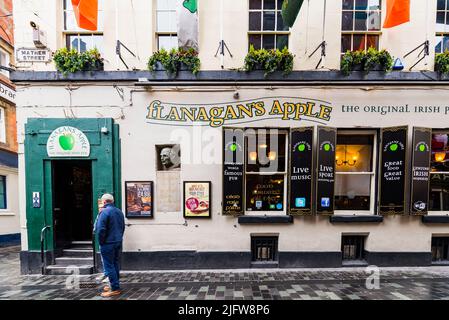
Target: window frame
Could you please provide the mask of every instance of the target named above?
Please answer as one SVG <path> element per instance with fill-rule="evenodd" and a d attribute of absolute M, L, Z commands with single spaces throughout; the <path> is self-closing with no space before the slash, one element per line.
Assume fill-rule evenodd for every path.
<path fill-rule="evenodd" d="M 429 198 L 430 200 L 431 184 L 431 175 L 434 174 L 448 175 L 449 177 L 449 171 L 446 172 L 442 171 L 432 171 L 432 163 L 430 164 L 429 177 Z M 428 210 L 426 215 L 439 216 L 444 216 L 449 215 L 449 210 L 443 211 L 445 210 L 438 211 L 432 210 Z M 432 129 L 432 136 L 435 134 L 447 134 L 449 137 L 449 129 Z M 432 153 L 432 149 L 431 147 L 431 151 Z"/>
<path fill-rule="evenodd" d="M 7 121 L 6 120 L 6 109 L 4 106 L 0 105 L 0 144 L 7 144 L 7 140 L 6 125 Z"/>
<path fill-rule="evenodd" d="M 264 9 L 264 0 L 261 0 L 261 9 L 250 9 L 250 0 L 248 0 L 247 6 L 248 10 L 248 20 L 247 24 L 248 28 L 247 38 L 248 42 L 248 51 L 251 44 L 249 39 L 251 35 L 260 35 L 261 37 L 260 48 L 263 48 L 263 35 L 275 35 L 274 45 L 273 49 L 277 48 L 277 36 L 282 35 L 287 36 L 287 48 L 289 48 L 290 40 L 291 28 L 288 28 L 288 30 L 277 30 L 278 14 L 282 11 L 278 7 L 278 0 L 274 0 L 275 4 L 275 9 Z M 276 29 L 271 31 L 269 30 L 263 30 L 263 15 L 264 11 L 275 11 L 275 19 L 274 24 Z M 249 21 L 249 17 L 251 12 L 261 12 L 261 21 L 260 19 L 261 26 L 261 30 L 258 31 L 254 30 L 250 30 Z M 266 48 L 269 49 L 271 48 Z"/>
<path fill-rule="evenodd" d="M 81 36 L 101 36 L 103 41 L 104 41 L 104 24 L 101 29 L 97 29 L 96 31 L 91 31 L 78 28 L 76 29 L 66 29 L 66 15 L 67 11 L 73 11 L 71 10 L 67 10 L 66 4 L 70 5 L 69 0 L 63 0 L 61 5 L 62 17 L 62 34 L 64 45 L 67 49 L 72 48 L 68 40 L 70 36 L 77 36 L 78 38 Z M 99 14 L 104 14 L 104 5 L 106 2 L 106 0 L 98 0 L 103 1 L 102 6 L 103 10 L 99 10 Z M 104 43 L 103 43 L 101 48 L 97 48 L 100 52 L 104 52 Z M 103 24 L 104 22 L 104 15 L 103 17 Z M 99 6 L 100 8 L 100 3 Z M 91 49 L 86 49 L 89 50 Z"/>
<path fill-rule="evenodd" d="M 2 48 L 0 48 L 0 55 L 4 55 L 5 57 L 5 67 L 10 67 L 11 59 L 11 53 L 6 50 Z M 9 78 L 9 71 L 2 69 L 0 69 L 0 73 L 4 75 Z"/>
<path fill-rule="evenodd" d="M 444 53 L 444 37 L 448 37 L 449 39 L 449 27 L 447 31 L 440 31 L 436 30 L 435 35 L 435 39 L 436 39 L 435 43 L 434 52 L 435 54 Z M 436 1 L 435 16 L 435 26 L 437 30 L 438 22 L 437 24 L 438 14 L 440 13 L 444 13 L 445 17 L 445 24 L 446 26 L 449 21 L 449 9 L 448 2 L 444 0 L 445 4 L 445 9 L 443 10 L 439 10 L 438 7 L 438 1 Z M 436 52 L 436 49 L 438 45 L 438 38 L 442 36 L 441 45 L 441 51 Z"/>
<path fill-rule="evenodd" d="M 287 185 L 288 173 L 288 156 L 289 145 L 290 141 L 289 128 L 267 127 L 260 127 L 256 128 L 244 128 L 244 180 L 243 178 L 244 187 L 243 189 L 244 193 L 243 198 L 244 196 L 244 215 L 251 216 L 257 216 L 261 215 L 272 216 L 283 216 L 288 215 L 287 205 L 288 197 L 288 189 Z M 253 130 L 257 132 L 259 130 L 266 130 L 268 135 L 270 130 L 278 130 L 278 134 L 281 134 L 285 135 L 285 164 L 284 171 L 268 172 L 249 172 L 246 170 L 247 162 L 246 160 L 248 155 L 247 142 L 247 130 Z M 283 196 L 283 206 L 282 210 L 270 211 L 255 211 L 247 210 L 248 205 L 246 200 L 247 192 L 247 175 L 261 176 L 266 175 L 266 176 L 273 175 L 284 175 Z"/>
<path fill-rule="evenodd" d="M 0 215 L 8 212 L 8 200 L 7 181 L 7 175 L 1 174 L 0 177 L 0 184 L 3 184 L 3 190 L 4 190 L 3 194 L 3 198 L 5 206 L 4 208 L 0 208 Z M 1 192 L 0 194 L 1 196 Z"/>
<path fill-rule="evenodd" d="M 334 215 L 378 215 L 377 210 L 377 191 L 378 163 L 378 143 L 379 139 L 377 130 L 369 129 L 363 130 L 341 129 L 337 129 L 337 142 L 338 140 L 338 135 L 365 135 L 373 137 L 372 154 L 372 167 L 370 172 L 338 172 L 336 167 L 335 171 L 334 194 L 334 201 L 336 196 L 337 178 L 338 175 L 370 175 L 370 210 L 339 210 L 334 207 Z"/>
<path fill-rule="evenodd" d="M 365 51 L 368 49 L 367 44 L 367 37 L 373 35 L 378 37 L 377 50 L 381 49 L 382 21 L 382 13 L 383 5 L 382 7 L 383 0 L 379 0 L 379 10 L 356 10 L 355 4 L 353 10 L 345 9 L 343 7 L 343 2 L 342 0 L 341 13 L 341 43 L 344 36 L 348 36 L 347 35 L 351 36 L 351 52 L 359 50 L 354 50 L 354 35 L 365 35 Z M 355 30 L 355 22 L 356 24 L 355 15 L 356 12 L 364 12 L 368 13 L 373 11 L 379 13 L 379 30 Z M 353 23 L 352 30 L 343 30 L 343 14 L 346 12 L 353 12 Z M 347 52 L 343 52 L 342 42 L 340 47 L 341 56 Z M 367 14 L 367 22 L 369 18 Z"/>
<path fill-rule="evenodd" d="M 159 31 L 158 28 L 158 13 L 161 12 L 175 12 L 176 15 L 176 8 L 175 6 L 174 10 L 160 9 L 158 7 L 158 0 L 154 0 L 154 9 L 155 7 L 154 14 L 154 28 L 155 32 L 154 33 L 155 37 L 156 51 L 158 51 L 162 49 L 160 45 L 160 36 L 165 37 L 169 36 L 170 38 L 172 37 L 176 37 L 177 39 L 177 21 L 176 24 L 176 30 L 172 31 Z M 164 50 L 170 51 L 171 49 L 172 48 L 168 49 Z M 178 48 L 178 46 L 175 47 Z"/>

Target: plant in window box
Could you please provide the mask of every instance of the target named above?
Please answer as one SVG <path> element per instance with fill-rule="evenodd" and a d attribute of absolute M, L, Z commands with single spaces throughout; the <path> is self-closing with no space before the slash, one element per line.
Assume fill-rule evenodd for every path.
<path fill-rule="evenodd" d="M 392 70 L 393 64 L 393 59 L 389 52 L 385 50 L 377 50 L 373 48 L 369 48 L 368 50 L 348 51 L 342 56 L 341 61 L 341 70 L 344 75 L 349 75 L 353 71 L 363 71 L 367 72 L 374 71 L 380 71 L 387 72 Z"/>
<path fill-rule="evenodd" d="M 293 69 L 293 61 L 294 55 L 290 53 L 286 47 L 282 50 L 276 49 L 266 50 L 268 49 L 259 49 L 257 50 L 251 45 L 248 53 L 245 58 L 244 63 L 243 69 L 246 71 L 263 70 L 265 71 L 264 76 L 266 77 L 267 75 L 276 71 L 282 71 L 284 75 L 288 75 Z"/>
<path fill-rule="evenodd" d="M 177 74 L 178 71 L 190 71 L 195 75 L 200 69 L 200 60 L 198 56 L 198 52 L 192 48 L 186 49 L 173 49 L 169 52 L 163 49 L 156 52 L 149 58 L 148 64 L 148 68 L 150 71 L 165 70 L 169 74 Z"/>
<path fill-rule="evenodd" d="M 445 75 L 449 73 L 449 50 L 448 52 L 447 50 L 443 53 L 436 54 L 435 59 L 435 65 L 434 67 L 435 71 L 441 74 Z"/>
<path fill-rule="evenodd" d="M 53 60 L 55 64 L 57 70 L 61 72 L 65 75 L 76 72 L 83 71 L 100 71 L 104 69 L 104 65 L 103 60 L 99 52 L 96 48 L 83 52 L 79 52 L 74 49 L 60 48 L 62 49 L 57 50 L 53 56 Z"/>

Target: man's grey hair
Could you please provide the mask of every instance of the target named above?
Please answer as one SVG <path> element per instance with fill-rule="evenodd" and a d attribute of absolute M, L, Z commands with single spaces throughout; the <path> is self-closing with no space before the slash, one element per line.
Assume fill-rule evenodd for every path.
<path fill-rule="evenodd" d="M 114 197 L 110 194 L 107 193 L 105 194 L 101 197 L 101 200 L 107 203 L 113 203 L 114 201 Z"/>

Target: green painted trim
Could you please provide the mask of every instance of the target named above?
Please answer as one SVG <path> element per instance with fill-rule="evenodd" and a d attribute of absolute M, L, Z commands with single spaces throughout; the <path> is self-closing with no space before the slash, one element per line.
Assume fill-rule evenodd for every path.
<path fill-rule="evenodd" d="M 119 126 L 114 124 L 113 119 L 97 119 L 93 118 L 73 119 L 43 119 L 29 118 L 25 128 L 25 161 L 26 193 L 26 207 L 28 238 L 28 247 L 30 251 L 40 251 L 40 231 L 46 224 L 52 227 L 46 235 L 48 251 L 53 251 L 53 221 L 52 162 L 60 160 L 88 160 L 92 161 L 93 214 L 92 221 L 95 221 L 98 211 L 97 199 L 105 193 L 113 193 L 118 199 L 117 205 L 121 204 L 121 172 Z M 46 140 L 51 132 L 58 127 L 67 125 L 72 126 L 84 132 L 91 143 L 91 155 L 87 158 L 48 158 L 46 150 Z M 32 208 L 32 192 L 41 192 L 41 208 Z M 101 133 L 102 126 L 108 128 L 108 134 Z"/>

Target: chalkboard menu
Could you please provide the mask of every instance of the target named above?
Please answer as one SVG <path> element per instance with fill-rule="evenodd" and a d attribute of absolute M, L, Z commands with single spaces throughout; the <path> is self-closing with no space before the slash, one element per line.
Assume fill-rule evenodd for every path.
<path fill-rule="evenodd" d="M 430 163 L 431 159 L 431 152 L 432 130 L 429 128 L 415 128 L 413 130 L 413 140 L 412 169 L 410 210 L 412 214 L 427 214 L 428 210 L 429 194 Z"/>
<path fill-rule="evenodd" d="M 313 145 L 314 127 L 305 127 L 303 128 L 294 128 L 291 130 L 289 158 L 290 159 L 289 166 L 289 214 L 312 214 L 312 195 L 313 173 Z"/>
<path fill-rule="evenodd" d="M 333 214 L 334 208 L 334 192 L 335 170 L 335 158 L 336 138 L 337 132 L 335 128 L 323 127 L 318 127 L 317 150 L 317 164 L 316 171 L 317 175 L 316 180 L 316 212 L 319 214 Z"/>
<path fill-rule="evenodd" d="M 224 215 L 235 215 L 244 214 L 243 198 L 244 192 L 243 188 L 244 168 L 244 133 L 242 129 L 226 128 L 223 132 L 223 203 L 222 201 Z"/>
<path fill-rule="evenodd" d="M 385 128 L 381 130 L 381 153 L 379 184 L 379 210 L 380 214 L 405 214 L 405 181 L 408 127 L 403 127 Z"/>

